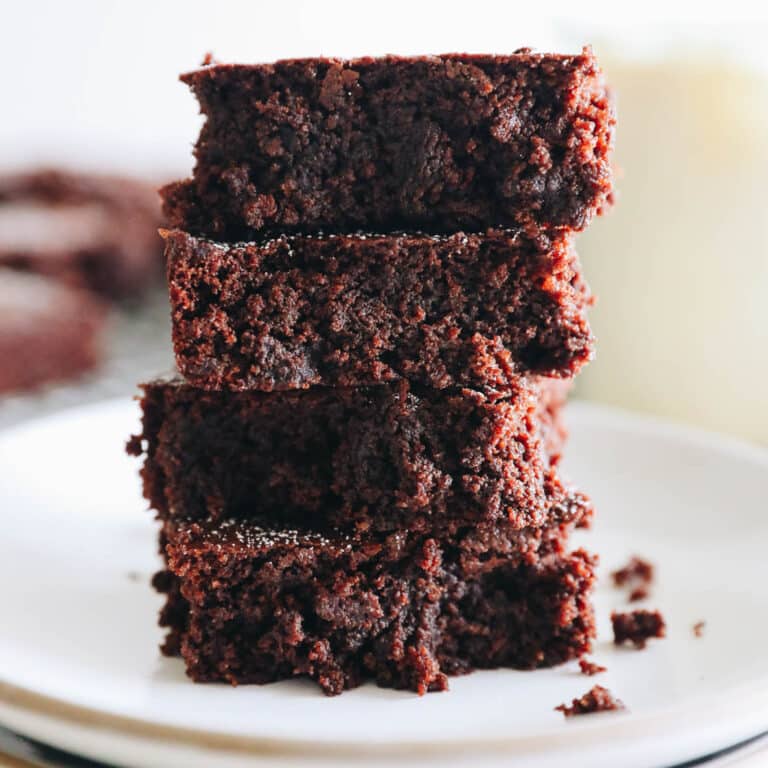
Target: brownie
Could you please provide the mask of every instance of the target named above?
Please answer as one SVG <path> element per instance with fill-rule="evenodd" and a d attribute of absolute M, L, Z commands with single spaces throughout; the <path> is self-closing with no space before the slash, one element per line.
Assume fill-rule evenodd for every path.
<path fill-rule="evenodd" d="M 192 178 L 163 189 L 165 211 L 173 227 L 226 240 L 252 239 L 259 232 L 425 229 L 434 232 L 514 226 L 583 228 L 610 198 L 612 181 L 609 159 L 615 116 L 601 73 L 589 48 L 577 55 L 534 54 L 525 48 L 508 56 L 450 54 L 438 56 L 363 58 L 349 61 L 326 58 L 288 60 L 270 64 L 209 66 L 182 76 L 198 99 L 206 120 L 195 149 L 196 163 Z"/>
<path fill-rule="evenodd" d="M 473 391 L 451 392 L 419 388 L 402 381 L 397 384 L 354 388 L 324 388 L 272 393 L 199 390 L 178 378 L 143 385 L 143 432 L 129 441 L 128 452 L 145 457 L 142 472 L 145 496 L 161 519 L 182 516 L 194 519 L 248 518 L 258 514 L 290 524 L 385 530 L 429 528 L 438 520 L 503 521 L 515 527 L 544 524 L 554 517 L 571 518 L 575 512 L 547 451 L 558 443 L 558 433 L 549 425 L 550 410 L 538 406 L 536 383 L 519 380 L 514 398 L 492 401 Z"/>
<path fill-rule="evenodd" d="M 564 548 L 564 528 L 513 530 L 506 524 L 443 531 L 438 537 L 405 531 L 363 537 L 262 527 L 253 521 L 193 522 L 172 519 L 163 527 L 168 571 L 157 575 L 155 585 L 168 596 L 160 622 L 170 630 L 163 651 L 183 656 L 188 675 L 197 682 L 263 683 L 303 675 L 315 680 L 327 694 L 337 694 L 370 678 L 382 686 L 411 689 L 420 693 L 447 688 L 447 676 L 466 673 L 475 668 L 515 667 L 528 669 L 565 662 L 589 650 L 595 629 L 589 594 L 594 580 L 593 559 L 582 550 L 568 555 Z"/>
<path fill-rule="evenodd" d="M 609 690 L 600 685 L 596 685 L 585 694 L 577 699 L 573 699 L 571 705 L 562 704 L 556 707 L 556 711 L 562 712 L 566 718 L 569 717 L 602 712 L 623 710 L 625 707 L 623 703 L 614 697 Z"/>
<path fill-rule="evenodd" d="M 484 235 L 458 233 L 433 237 L 425 234 L 281 236 L 256 243 L 230 244 L 207 241 L 176 230 L 165 234 L 173 325 L 173 340 L 179 369 L 192 384 L 206 389 L 271 390 L 305 388 L 311 385 L 356 386 L 405 379 L 436 388 L 468 387 L 490 393 L 506 393 L 522 373 L 571 377 L 592 357 L 592 337 L 585 313 L 590 301 L 569 233 L 529 237 L 520 231 L 491 231 Z"/>
<path fill-rule="evenodd" d="M 72 379 L 94 368 L 102 357 L 101 338 L 107 316 L 106 309 L 100 300 L 86 292 L 68 287 L 45 277 L 0 267 L 0 393 L 17 392 L 36 388 L 48 383 Z"/>
<path fill-rule="evenodd" d="M 612 572 L 611 576 L 614 586 L 618 588 L 626 587 L 629 591 L 628 598 L 629 603 L 645 600 L 650 597 L 650 588 L 654 580 L 654 565 L 641 557 L 632 556 L 625 566 Z"/>
<path fill-rule="evenodd" d="M 0 265 L 31 271 L 60 279 L 70 285 L 87 288 L 109 299 L 138 297 L 152 282 L 160 282 L 163 270 L 162 245 L 156 230 L 161 222 L 159 199 L 153 186 L 134 179 L 51 170 L 38 171 L 0 176 Z"/>

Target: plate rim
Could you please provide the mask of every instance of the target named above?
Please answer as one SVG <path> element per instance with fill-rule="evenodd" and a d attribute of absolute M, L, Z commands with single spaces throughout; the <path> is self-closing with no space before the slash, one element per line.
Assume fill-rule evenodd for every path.
<path fill-rule="evenodd" d="M 475 737 L 453 738 L 449 735 L 439 740 L 375 741 L 350 740 L 342 743 L 329 741 L 241 735 L 158 723 L 75 704 L 0 680 L 0 706 L 26 714 L 104 733 L 118 733 L 123 737 L 143 739 L 173 747 L 195 747 L 241 755 L 316 758 L 412 757 L 436 758 L 454 753 L 457 748 L 468 749 L 481 754 L 508 753 L 512 750 L 540 751 L 545 742 L 548 749 L 570 749 L 591 745 L 599 738 L 602 747 L 641 735 L 678 732 L 687 722 L 698 730 L 706 726 L 700 718 L 706 714 L 710 723 L 720 719 L 722 710 L 727 709 L 730 721 L 740 725 L 755 718 L 756 712 L 764 711 L 760 725 L 737 728 L 739 734 L 754 735 L 768 728 L 768 690 L 756 683 L 734 686 L 731 691 L 738 694 L 739 708 L 721 704 L 721 696 L 715 692 L 685 699 L 674 705 L 643 711 L 606 712 L 585 720 L 564 721 L 561 728 L 511 738 Z"/>

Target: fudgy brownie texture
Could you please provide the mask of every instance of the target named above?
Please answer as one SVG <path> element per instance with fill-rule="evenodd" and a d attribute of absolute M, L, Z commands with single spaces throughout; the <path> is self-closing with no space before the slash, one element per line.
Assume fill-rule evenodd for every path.
<path fill-rule="evenodd" d="M 563 549 L 567 526 L 514 531 L 506 524 L 447 529 L 432 537 L 405 531 L 361 537 L 262 528 L 252 521 L 190 523 L 174 519 L 163 526 L 168 571 L 157 575 L 155 585 L 168 596 L 160 622 L 170 630 L 163 651 L 183 656 L 189 676 L 200 682 L 261 683 L 297 676 L 309 676 L 328 694 L 337 694 L 370 678 L 382 686 L 412 689 L 420 693 L 447 688 L 447 677 L 477 668 L 550 666 L 588 652 L 595 629 L 589 594 L 594 580 L 593 559 L 581 550 L 568 555 Z"/>
<path fill-rule="evenodd" d="M 645 649 L 648 639 L 655 638 L 664 638 L 666 634 L 666 624 L 660 611 L 636 610 L 631 612 L 612 612 L 611 617 L 615 645 L 620 645 L 629 642 L 639 649 Z"/>
<path fill-rule="evenodd" d="M 592 335 L 585 315 L 589 299 L 569 233 L 529 237 L 521 232 L 497 231 L 481 235 L 459 233 L 443 236 L 417 234 L 317 236 L 282 236 L 257 243 L 219 244 L 175 230 L 165 234 L 175 351 L 178 367 L 192 384 L 206 389 L 273 390 L 305 388 L 311 385 L 354 386 L 404 379 L 441 389 L 461 386 L 502 395 L 515 387 L 514 379 L 528 372 L 549 376 L 572 377 L 592 355 Z"/>
<path fill-rule="evenodd" d="M 504 56 L 454 54 L 408 58 L 303 59 L 258 65 L 215 65 L 181 76 L 198 98 L 206 120 L 195 150 L 197 163 L 192 178 L 164 188 L 165 211 L 173 227 L 221 239 L 248 240 L 263 231 L 353 231 L 357 229 L 449 231 L 520 225 L 582 229 L 610 198 L 612 181 L 609 159 L 615 115 L 596 61 L 588 49 L 578 55 L 532 54 L 528 49 Z"/>
<path fill-rule="evenodd" d="M 74 378 L 94 368 L 101 357 L 101 335 L 107 315 L 104 305 L 89 293 L 68 287 L 50 279 L 0 267 L 0 393 L 28 390 L 52 382 Z"/>
<path fill-rule="evenodd" d="M 600 685 L 596 685 L 585 694 L 579 698 L 573 699 L 571 705 L 561 704 L 554 709 L 562 712 L 565 717 L 569 717 L 600 712 L 623 710 L 625 708 L 624 704 L 613 696 L 609 690 Z"/>
<path fill-rule="evenodd" d="M 109 298 L 131 298 L 141 294 L 150 283 L 160 282 L 163 273 L 162 246 L 156 230 L 161 222 L 160 203 L 154 186 L 132 179 L 50 170 L 0 176 L 0 265 L 35 272 L 59 279 L 70 285 L 87 288 Z"/>
<path fill-rule="evenodd" d="M 567 519 L 575 513 L 547 450 L 559 451 L 559 431 L 550 418 L 551 408 L 538 406 L 536 384 L 519 380 L 514 398 L 492 401 L 475 392 L 454 393 L 417 388 L 402 380 L 398 384 L 356 388 L 318 388 L 289 392 L 207 392 L 175 379 L 157 381 L 143 386 L 143 433 L 129 440 L 128 452 L 145 457 L 142 472 L 145 495 L 161 519 L 180 516 L 196 519 L 264 516 L 299 526 L 335 525 L 346 528 L 388 530 L 423 530 L 444 519 L 505 522 L 515 527 L 546 524 L 553 518 Z"/>

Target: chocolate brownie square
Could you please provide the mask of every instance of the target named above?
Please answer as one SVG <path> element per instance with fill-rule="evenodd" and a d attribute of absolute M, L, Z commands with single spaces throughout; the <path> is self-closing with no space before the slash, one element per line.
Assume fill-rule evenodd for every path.
<path fill-rule="evenodd" d="M 421 234 L 288 236 L 242 244 L 217 243 L 176 230 L 165 233 L 175 352 L 179 369 L 192 384 L 206 389 L 271 390 L 305 388 L 311 385 L 354 386 L 405 379 L 436 388 L 465 387 L 501 394 L 515 388 L 514 380 L 525 373 L 571 378 L 592 356 L 592 335 L 585 315 L 590 299 L 569 233 L 530 237 L 519 231 L 491 231 L 484 235 L 457 233 L 438 237 Z"/>
<path fill-rule="evenodd" d="M 567 492 L 555 468 L 562 438 L 548 398 L 539 399 L 540 384 L 519 379 L 514 397 L 493 401 L 474 391 L 450 392 L 416 387 L 405 383 L 354 388 L 324 388 L 272 393 L 199 390 L 180 379 L 154 381 L 143 386 L 143 432 L 129 441 L 129 452 L 145 456 L 142 472 L 145 495 L 161 520 L 180 516 L 196 519 L 265 516 L 277 523 L 314 527 L 328 525 L 365 530 L 428 529 L 441 520 L 503 522 L 514 527 L 546 524 L 554 515 L 568 518 Z"/>
<path fill-rule="evenodd" d="M 534 54 L 525 49 L 507 56 L 452 54 L 437 56 L 362 58 L 349 61 L 325 58 L 288 60 L 270 64 L 209 66 L 182 76 L 198 98 L 206 120 L 195 150 L 197 163 L 191 179 L 164 188 L 165 210 L 173 227 L 226 240 L 252 239 L 259 232 L 425 229 L 432 232 L 514 226 L 583 228 L 609 199 L 613 182 L 609 160 L 615 115 L 600 69 L 588 48 L 578 55 Z"/>
<path fill-rule="evenodd" d="M 181 654 L 191 679 L 199 682 L 262 683 L 303 675 L 315 680 L 327 694 L 337 694 L 370 678 L 382 686 L 411 689 L 420 693 L 447 688 L 447 676 L 466 673 L 475 668 L 513 667 L 526 669 L 557 664 L 589 652 L 595 629 L 589 596 L 594 580 L 594 558 L 581 551 L 569 554 L 565 550 L 566 527 L 513 530 L 507 525 L 483 525 L 469 529 L 455 528 L 424 535 L 406 531 L 364 537 L 271 528 L 253 521 L 191 522 L 171 520 L 162 528 L 168 569 L 155 578 L 156 587 L 168 595 L 160 622 L 170 630 L 163 650 L 170 655 Z"/>

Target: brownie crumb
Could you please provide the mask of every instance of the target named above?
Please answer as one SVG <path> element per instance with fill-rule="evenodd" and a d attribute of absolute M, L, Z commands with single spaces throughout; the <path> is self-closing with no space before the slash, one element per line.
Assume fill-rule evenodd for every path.
<path fill-rule="evenodd" d="M 698 638 L 702 637 L 704 633 L 704 629 L 707 622 L 702 621 L 698 621 L 693 625 L 692 630 L 694 635 Z"/>
<path fill-rule="evenodd" d="M 628 641 L 634 644 L 637 649 L 644 649 L 649 638 L 663 638 L 666 634 L 666 627 L 664 619 L 659 611 L 638 610 L 626 613 L 612 612 L 611 617 L 615 645 L 621 645 Z"/>
<path fill-rule="evenodd" d="M 126 443 L 125 449 L 127 454 L 131 456 L 138 457 L 142 455 L 144 448 L 143 450 L 142 436 L 138 435 L 132 435 Z"/>
<path fill-rule="evenodd" d="M 624 704 L 613 696 L 609 690 L 601 686 L 596 685 L 589 691 L 579 698 L 573 699 L 571 705 L 561 704 L 554 709 L 563 713 L 566 718 L 574 716 L 601 712 L 622 710 L 626 708 Z"/>
<path fill-rule="evenodd" d="M 653 582 L 654 576 L 654 568 L 652 564 L 646 560 L 637 556 L 633 556 L 624 567 L 612 572 L 611 576 L 616 587 L 643 585 L 648 586 Z"/>
<path fill-rule="evenodd" d="M 649 589 L 645 586 L 641 586 L 632 590 L 629 596 L 629 602 L 635 602 L 644 600 L 649 597 Z"/>
<path fill-rule="evenodd" d="M 605 672 L 608 669 L 604 666 L 600 665 L 585 658 L 578 659 L 581 673 L 588 676 L 591 676 Z"/>

